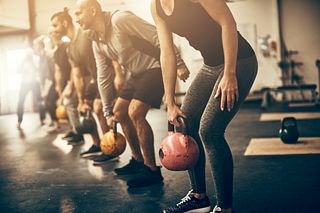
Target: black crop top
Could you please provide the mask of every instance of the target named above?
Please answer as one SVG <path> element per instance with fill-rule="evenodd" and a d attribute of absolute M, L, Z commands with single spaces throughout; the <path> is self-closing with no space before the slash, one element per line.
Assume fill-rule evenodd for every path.
<path fill-rule="evenodd" d="M 190 45 L 201 52 L 205 64 L 210 66 L 214 66 L 219 65 L 224 63 L 224 55 L 223 51 L 221 29 L 220 25 L 213 20 L 201 5 L 197 3 L 193 3 L 188 0 L 174 0 L 174 9 L 171 15 L 166 15 L 163 10 L 161 5 L 160 0 L 156 0 L 156 9 L 158 14 L 167 24 L 170 30 L 180 36 L 184 37 L 188 40 Z M 245 58 L 254 55 L 254 52 L 248 42 L 238 33 L 238 53 L 237 55 L 238 59 Z"/>

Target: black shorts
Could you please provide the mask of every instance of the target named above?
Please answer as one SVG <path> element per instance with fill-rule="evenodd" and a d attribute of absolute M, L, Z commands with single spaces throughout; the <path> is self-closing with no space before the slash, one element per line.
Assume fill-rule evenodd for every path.
<path fill-rule="evenodd" d="M 100 98 L 100 95 L 98 89 L 97 82 L 90 82 L 86 85 L 85 90 L 84 98 L 88 100 L 92 100 L 91 101 L 97 98 Z"/>
<path fill-rule="evenodd" d="M 153 108 L 160 108 L 164 91 L 161 69 L 159 67 L 154 69 L 146 70 L 145 72 L 138 74 L 134 76 L 130 76 L 126 83 L 122 89 L 119 93 L 119 97 L 129 101 L 133 99 L 139 100 L 150 105 Z"/>

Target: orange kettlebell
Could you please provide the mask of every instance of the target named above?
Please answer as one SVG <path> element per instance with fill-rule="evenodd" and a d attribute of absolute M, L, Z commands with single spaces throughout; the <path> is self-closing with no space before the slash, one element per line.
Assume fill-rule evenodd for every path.
<path fill-rule="evenodd" d="M 65 106 L 61 105 L 59 105 L 56 109 L 56 115 L 58 119 L 68 119 L 67 111 Z"/>
<path fill-rule="evenodd" d="M 176 171 L 180 171 L 187 170 L 195 166 L 198 161 L 199 157 L 199 148 L 195 140 L 190 136 L 188 135 L 187 120 L 179 115 L 178 120 L 181 125 L 182 125 L 181 132 L 174 131 L 174 126 L 168 122 L 168 136 L 165 137 L 160 145 L 159 155 L 162 165 L 169 170 Z"/>
<path fill-rule="evenodd" d="M 104 134 L 101 143 L 101 149 L 103 153 L 111 157 L 115 157 L 120 155 L 125 151 L 126 147 L 126 140 L 124 136 L 120 133 L 117 132 L 117 122 L 113 121 L 113 127 L 108 132 Z"/>

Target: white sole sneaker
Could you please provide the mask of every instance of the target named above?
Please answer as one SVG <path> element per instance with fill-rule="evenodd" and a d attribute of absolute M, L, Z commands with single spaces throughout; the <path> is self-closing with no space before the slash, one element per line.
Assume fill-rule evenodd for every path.
<path fill-rule="evenodd" d="M 80 156 L 84 158 L 94 156 L 100 155 L 103 153 L 101 152 L 91 152 L 93 153 L 88 153 L 81 155 L 80 153 Z"/>

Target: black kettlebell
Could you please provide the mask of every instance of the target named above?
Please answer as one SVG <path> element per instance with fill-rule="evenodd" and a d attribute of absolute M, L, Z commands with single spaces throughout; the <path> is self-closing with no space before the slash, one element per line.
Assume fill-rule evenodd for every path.
<path fill-rule="evenodd" d="M 297 123 L 296 119 L 293 117 L 285 117 L 282 121 L 282 125 L 280 130 L 279 131 L 279 136 L 283 143 L 288 144 L 293 144 L 298 142 L 299 134 L 298 130 Z"/>
<path fill-rule="evenodd" d="M 79 125 L 76 128 L 77 132 L 81 134 L 90 133 L 92 133 L 96 127 L 96 124 L 94 118 L 92 116 L 90 111 L 87 111 L 84 115 L 82 114 L 79 119 L 80 121 Z"/>

